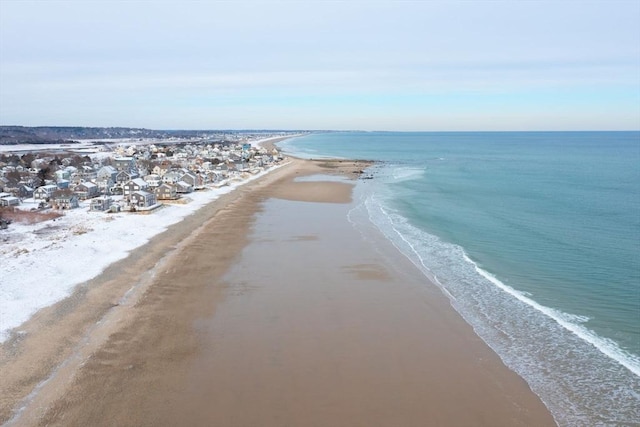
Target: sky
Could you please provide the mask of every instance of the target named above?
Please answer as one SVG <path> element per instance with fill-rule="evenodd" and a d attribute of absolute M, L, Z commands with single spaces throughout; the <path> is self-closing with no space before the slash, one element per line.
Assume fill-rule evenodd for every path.
<path fill-rule="evenodd" d="M 640 0 L 470 1 L 259 1 L 135 1 L 54 1 L 0 0 L 0 125 L 49 126 L 118 126 L 157 129 L 269 129 L 430 131 L 483 130 L 640 130 Z"/>

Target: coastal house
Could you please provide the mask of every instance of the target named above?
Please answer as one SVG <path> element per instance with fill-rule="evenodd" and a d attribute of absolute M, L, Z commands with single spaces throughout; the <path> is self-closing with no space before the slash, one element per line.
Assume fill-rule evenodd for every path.
<path fill-rule="evenodd" d="M 78 175 L 79 174 L 85 179 L 95 179 L 97 176 L 97 172 L 92 165 L 82 165 L 78 171 Z"/>
<path fill-rule="evenodd" d="M 230 161 L 226 163 L 228 173 L 234 173 L 238 172 L 238 164 Z"/>
<path fill-rule="evenodd" d="M 252 169 L 259 168 L 264 166 L 264 162 L 263 162 L 262 158 L 256 157 L 258 158 L 252 158 L 248 160 L 249 168 Z"/>
<path fill-rule="evenodd" d="M 13 186 L 8 184 L 4 184 L 3 182 L 0 182 L 0 192 L 6 192 L 11 194 L 9 195 L 15 196 L 15 191 L 16 193 L 17 188 Z"/>
<path fill-rule="evenodd" d="M 225 178 L 224 174 L 220 171 L 208 171 L 207 173 L 206 171 L 207 182 L 212 183 L 216 183 L 221 181 L 225 179 Z"/>
<path fill-rule="evenodd" d="M 17 206 L 20 204 L 20 200 L 16 197 L 9 193 L 0 193 L 0 207 L 4 207 Z"/>
<path fill-rule="evenodd" d="M 156 196 L 152 193 L 145 191 L 136 191 L 130 195 L 130 199 L 131 205 L 140 208 L 147 208 L 152 206 L 156 204 L 157 202 Z"/>
<path fill-rule="evenodd" d="M 99 169 L 96 175 L 96 180 L 100 181 L 101 180 L 110 180 L 114 182 L 116 181 L 116 177 L 118 172 L 113 166 L 107 165 Z"/>
<path fill-rule="evenodd" d="M 105 194 L 116 195 L 123 195 L 123 183 L 116 183 L 111 186 Z"/>
<path fill-rule="evenodd" d="M 118 183 L 123 184 L 132 180 L 133 179 L 138 178 L 139 176 L 137 172 L 127 171 L 121 171 L 117 173 L 115 182 Z"/>
<path fill-rule="evenodd" d="M 113 167 L 119 172 L 125 171 L 126 172 L 132 172 L 136 171 L 136 165 L 134 157 L 115 157 L 112 162 Z"/>
<path fill-rule="evenodd" d="M 174 200 L 179 198 L 177 191 L 177 187 L 174 185 L 164 183 L 154 189 L 154 193 L 158 200 Z"/>
<path fill-rule="evenodd" d="M 99 189 L 97 185 L 90 182 L 83 182 L 75 186 L 74 192 L 78 195 L 80 200 L 84 200 L 89 199 L 95 197 L 99 195 Z"/>
<path fill-rule="evenodd" d="M 161 177 L 163 177 L 170 169 L 171 165 L 167 163 L 162 163 L 154 166 L 151 172 Z"/>
<path fill-rule="evenodd" d="M 6 189 L 11 185 L 11 181 L 9 179 L 4 176 L 3 177 L 0 173 L 0 191 L 10 191 Z"/>
<path fill-rule="evenodd" d="M 183 181 L 180 181 L 175 184 L 178 193 L 183 194 L 190 193 L 194 191 L 194 189 L 192 185 Z"/>
<path fill-rule="evenodd" d="M 71 180 L 70 186 L 73 188 L 75 188 L 75 186 L 85 181 L 79 174 L 74 174 L 76 175 L 72 175 Z"/>
<path fill-rule="evenodd" d="M 33 198 L 36 200 L 40 199 L 41 200 L 47 200 L 51 198 L 53 194 L 58 188 L 56 185 L 50 184 L 48 185 L 41 186 L 35 189 L 33 193 Z"/>
<path fill-rule="evenodd" d="M 51 199 L 51 204 L 54 209 L 58 209 L 62 210 L 78 208 L 79 206 L 79 201 L 78 196 L 70 191 L 66 190 L 62 190 L 54 193 Z"/>
<path fill-rule="evenodd" d="M 64 170 L 70 175 L 65 179 L 71 179 L 73 176 L 78 174 L 78 168 L 77 168 L 74 166 L 69 165 L 64 168 Z"/>
<path fill-rule="evenodd" d="M 110 190 L 116 182 L 117 170 L 111 166 L 105 166 L 98 170 L 96 180 L 95 178 L 95 183 L 98 187 L 100 193 L 107 194 L 111 192 Z"/>
<path fill-rule="evenodd" d="M 160 176 L 156 174 L 150 174 L 143 177 L 144 181 L 150 186 L 148 187 L 154 188 L 159 186 L 162 184 L 162 180 Z"/>
<path fill-rule="evenodd" d="M 90 203 L 90 211 L 101 211 L 105 212 L 105 211 L 109 210 L 113 203 L 113 199 L 108 196 L 100 196 L 92 199 Z"/>
<path fill-rule="evenodd" d="M 244 159 L 242 155 L 235 152 L 231 152 L 228 157 L 228 160 L 232 162 L 239 162 Z"/>
<path fill-rule="evenodd" d="M 56 181 L 56 185 L 58 189 L 68 189 L 70 185 L 70 181 L 66 179 L 60 179 Z"/>
<path fill-rule="evenodd" d="M 194 189 L 199 189 L 203 188 L 203 181 L 202 177 L 198 174 L 196 174 L 191 172 L 187 172 L 181 175 L 179 182 L 180 181 L 184 182 L 188 184 Z"/>
<path fill-rule="evenodd" d="M 34 189 L 28 185 L 21 183 L 17 186 L 15 194 L 16 197 L 22 198 L 26 198 L 33 197 Z"/>
<path fill-rule="evenodd" d="M 69 171 L 65 169 L 59 169 L 54 172 L 55 176 L 57 181 L 64 180 L 69 180 L 71 175 Z"/>
<path fill-rule="evenodd" d="M 124 197 L 130 197 L 134 192 L 139 191 L 149 191 L 149 184 L 141 178 L 137 178 L 129 181 L 122 186 L 123 192 Z"/>
<path fill-rule="evenodd" d="M 211 183 L 210 177 L 208 173 L 205 171 L 199 171 L 198 174 L 202 181 L 202 188 L 204 188 L 209 184 Z"/>
<path fill-rule="evenodd" d="M 142 177 L 150 174 L 149 170 L 145 167 L 144 166 L 140 166 L 137 170 L 137 175 L 138 177 Z"/>
<path fill-rule="evenodd" d="M 175 184 L 180 181 L 180 179 L 183 173 L 182 171 L 173 170 L 166 173 L 162 176 L 162 181 L 165 183 L 171 184 Z"/>

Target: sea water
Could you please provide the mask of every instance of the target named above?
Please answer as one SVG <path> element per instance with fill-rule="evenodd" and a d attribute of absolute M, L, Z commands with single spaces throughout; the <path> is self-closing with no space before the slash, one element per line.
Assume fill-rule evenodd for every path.
<path fill-rule="evenodd" d="M 306 158 L 336 157 L 379 161 L 363 175 L 371 178 L 361 182 L 357 208 L 450 298 L 452 305 L 510 368 L 522 376 L 545 403 L 561 426 L 640 425 L 640 132 L 530 132 L 432 133 L 346 132 L 314 134 L 280 143 L 282 150 Z"/>

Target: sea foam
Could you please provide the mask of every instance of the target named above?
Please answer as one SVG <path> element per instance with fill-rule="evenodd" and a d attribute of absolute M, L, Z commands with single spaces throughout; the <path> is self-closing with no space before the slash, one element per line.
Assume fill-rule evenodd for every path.
<path fill-rule="evenodd" d="M 607 425 L 631 422 L 640 418 L 639 394 L 640 388 L 640 363 L 634 355 L 627 353 L 614 342 L 598 335 L 584 326 L 589 317 L 564 312 L 538 303 L 534 295 L 526 294 L 506 284 L 474 262 L 461 247 L 443 241 L 439 238 L 413 226 L 408 220 L 387 204 L 384 196 L 374 190 L 362 198 L 361 203 L 370 221 L 435 284 L 449 297 L 453 306 L 474 329 L 483 340 L 502 358 L 506 365 L 523 377 L 549 408 L 560 425 Z M 602 399 L 603 393 L 617 397 L 615 402 L 607 402 Z"/>

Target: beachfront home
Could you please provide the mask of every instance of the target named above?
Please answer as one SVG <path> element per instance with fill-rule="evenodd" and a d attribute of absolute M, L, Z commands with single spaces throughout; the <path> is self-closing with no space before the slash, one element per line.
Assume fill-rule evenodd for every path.
<path fill-rule="evenodd" d="M 177 192 L 182 194 L 189 193 L 193 192 L 194 190 L 193 186 L 188 183 L 183 181 L 178 181 L 175 185 L 177 189 Z"/>
<path fill-rule="evenodd" d="M 173 170 L 166 173 L 162 176 L 162 181 L 165 183 L 171 184 L 175 184 L 180 181 L 180 179 L 183 174 L 183 172 L 175 170 Z"/>
<path fill-rule="evenodd" d="M 225 177 L 221 171 L 209 171 L 207 172 L 206 173 L 206 179 L 208 183 L 216 183 L 221 181 L 225 179 Z"/>
<path fill-rule="evenodd" d="M 61 190 L 54 193 L 51 200 L 51 204 L 54 209 L 61 209 L 59 210 L 79 208 L 79 203 L 78 196 L 75 194 L 67 190 Z"/>
<path fill-rule="evenodd" d="M 203 181 L 202 177 L 198 174 L 193 173 L 189 172 L 187 172 L 181 175 L 179 182 L 180 181 L 184 182 L 188 184 L 194 189 L 202 189 L 204 184 Z"/>
<path fill-rule="evenodd" d="M 158 200 L 174 200 L 180 197 L 177 195 L 177 187 L 174 185 L 163 183 L 158 187 L 154 189 L 154 193 Z"/>
<path fill-rule="evenodd" d="M 157 203 L 156 196 L 152 193 L 145 191 L 135 191 L 130 197 L 131 205 L 140 208 L 147 208 L 152 206 Z"/>
<path fill-rule="evenodd" d="M 34 190 L 33 197 L 36 200 L 40 199 L 42 200 L 46 200 L 50 199 L 53 194 L 58 188 L 56 185 L 50 184 L 48 185 L 40 186 Z"/>
<path fill-rule="evenodd" d="M 139 191 L 149 191 L 149 184 L 141 178 L 137 178 L 125 183 L 122 187 L 123 191 L 123 195 L 126 197 L 130 197 L 134 192 Z"/>
<path fill-rule="evenodd" d="M 109 210 L 113 203 L 113 199 L 108 196 L 100 196 L 92 199 L 90 203 L 90 211 L 105 211 Z"/>
<path fill-rule="evenodd" d="M 16 197 L 9 193 L 0 193 L 0 207 L 4 207 L 17 206 L 20 204 L 20 200 Z"/>
<path fill-rule="evenodd" d="M 111 187 L 113 187 L 116 182 L 117 171 L 111 166 L 104 166 L 98 171 L 95 183 L 99 187 L 99 192 L 105 194 L 109 194 Z"/>
<path fill-rule="evenodd" d="M 74 191 L 78 196 L 80 200 L 84 200 L 92 198 L 98 196 L 99 192 L 99 189 L 97 185 L 90 182 L 82 182 L 75 187 Z"/>

